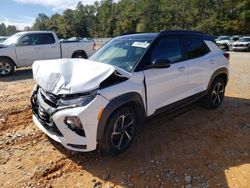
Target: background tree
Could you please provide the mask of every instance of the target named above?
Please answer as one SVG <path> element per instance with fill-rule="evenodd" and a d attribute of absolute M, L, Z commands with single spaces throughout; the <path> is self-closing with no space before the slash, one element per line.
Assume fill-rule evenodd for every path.
<path fill-rule="evenodd" d="M 1 24 L 0 25 L 0 36 L 5 36 L 6 34 L 6 27 L 4 23 L 3 23 Z"/>
<path fill-rule="evenodd" d="M 216 35 L 229 35 L 238 34 L 243 35 L 250 34 L 250 0 L 163 0 L 121 0 L 116 3 L 112 0 L 101 0 L 103 1 L 93 3 L 95 5 L 83 5 L 81 1 L 74 10 L 68 9 L 64 11 L 62 15 L 56 14 L 49 17 L 44 14 L 39 14 L 34 23 L 32 29 L 35 30 L 50 30 L 55 31 L 60 38 L 79 37 L 113 37 L 123 33 L 144 32 L 156 32 L 167 29 L 187 29 L 200 31 Z M 13 27 L 6 28 L 5 24 L 0 24 L 0 35 L 7 35 L 16 31 Z"/>
<path fill-rule="evenodd" d="M 37 18 L 36 19 L 34 24 L 32 28 L 34 30 L 47 30 L 49 22 L 49 18 L 46 14 L 42 13 L 39 13 Z"/>

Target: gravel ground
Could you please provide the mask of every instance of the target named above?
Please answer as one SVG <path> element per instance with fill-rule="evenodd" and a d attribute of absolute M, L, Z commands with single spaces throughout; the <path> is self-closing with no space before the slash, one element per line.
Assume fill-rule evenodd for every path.
<path fill-rule="evenodd" d="M 231 53 L 231 69 L 230 80 L 226 92 L 225 100 L 222 106 L 215 110 L 205 110 L 196 103 L 173 114 L 162 114 L 147 121 L 131 148 L 126 152 L 116 157 L 109 156 L 97 151 L 86 153 L 72 152 L 65 149 L 57 143 L 51 140 L 38 130 L 32 121 L 29 99 L 34 83 L 30 69 L 22 69 L 17 71 L 15 75 L 8 78 L 0 78 L 0 187 L 80 187 L 84 188 L 141 187 L 146 188 L 171 187 L 181 187 L 185 188 L 198 187 L 217 187 L 248 188 L 250 183 L 250 58 L 250 53 Z"/>

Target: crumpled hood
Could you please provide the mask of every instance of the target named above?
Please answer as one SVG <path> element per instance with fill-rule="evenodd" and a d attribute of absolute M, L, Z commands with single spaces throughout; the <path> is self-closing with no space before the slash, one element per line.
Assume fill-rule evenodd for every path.
<path fill-rule="evenodd" d="M 111 65 L 105 64 L 83 59 L 58 59 L 56 60 L 45 60 L 35 61 L 32 66 L 33 73 L 33 77 L 37 84 L 46 91 L 57 95 L 60 94 L 72 94 L 86 92 L 91 91 L 98 88 L 101 82 L 108 78 L 111 74 L 115 73 L 121 77 L 128 77 L 131 75 L 125 71 Z"/>

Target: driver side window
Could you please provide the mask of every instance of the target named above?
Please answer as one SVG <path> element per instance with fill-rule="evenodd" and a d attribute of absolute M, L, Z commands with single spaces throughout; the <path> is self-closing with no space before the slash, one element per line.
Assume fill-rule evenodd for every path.
<path fill-rule="evenodd" d="M 151 62 L 153 62 L 157 59 L 163 59 L 168 60 L 172 63 L 175 63 L 181 61 L 182 57 L 181 51 L 180 42 L 178 38 L 161 38 L 155 46 L 151 53 Z"/>
<path fill-rule="evenodd" d="M 39 36 L 35 34 L 29 34 L 24 36 L 19 40 L 18 45 L 21 46 L 25 46 L 34 45 L 38 45 L 39 43 Z"/>

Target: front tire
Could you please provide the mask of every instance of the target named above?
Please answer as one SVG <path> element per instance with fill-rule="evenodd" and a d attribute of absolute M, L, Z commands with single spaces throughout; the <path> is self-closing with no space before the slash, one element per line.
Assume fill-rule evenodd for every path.
<path fill-rule="evenodd" d="M 15 68 L 13 63 L 10 59 L 6 58 L 0 58 L 0 75 L 1 77 L 8 76 L 14 73 Z"/>
<path fill-rule="evenodd" d="M 116 110 L 107 123 L 107 127 L 105 132 L 104 139 L 103 143 L 101 143 L 101 149 L 108 153 L 115 155 L 119 154 L 123 152 L 129 148 L 135 137 L 139 122 L 138 119 L 136 112 L 130 107 L 124 107 L 125 108 L 123 108 Z"/>
<path fill-rule="evenodd" d="M 223 101 L 225 92 L 225 81 L 223 79 L 219 78 L 218 78 L 214 80 L 207 94 L 203 99 L 203 106 L 209 109 L 215 109 L 219 107 Z"/>

